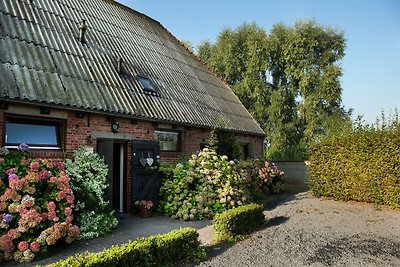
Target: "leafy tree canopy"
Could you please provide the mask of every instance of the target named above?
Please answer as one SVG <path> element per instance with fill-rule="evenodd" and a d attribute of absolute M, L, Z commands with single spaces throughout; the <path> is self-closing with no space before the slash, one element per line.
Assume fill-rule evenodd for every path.
<path fill-rule="evenodd" d="M 271 159 L 295 159 L 305 157 L 304 149 L 310 143 L 325 135 L 336 131 L 340 124 L 350 121 L 350 111 L 345 111 L 342 105 L 340 78 L 342 74 L 342 69 L 340 63 L 344 56 L 345 42 L 343 31 L 320 25 L 312 21 L 297 21 L 294 26 L 286 26 L 282 24 L 275 25 L 269 34 L 255 23 L 243 24 L 234 30 L 227 28 L 220 33 L 215 44 L 205 41 L 198 46 L 198 56 L 227 81 L 243 103 L 266 132 L 266 140 L 269 146 L 267 152 Z"/>

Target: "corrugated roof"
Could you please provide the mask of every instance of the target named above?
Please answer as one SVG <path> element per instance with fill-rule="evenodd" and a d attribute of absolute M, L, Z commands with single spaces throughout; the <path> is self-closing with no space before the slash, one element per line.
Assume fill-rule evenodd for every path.
<path fill-rule="evenodd" d="M 103 0 L 0 0 L 0 97 L 7 100 L 25 101 L 110 113 L 152 120 L 204 127 L 212 127 L 216 121 L 222 118 L 225 123 L 224 128 L 234 131 L 264 135 L 262 130 L 229 87 L 206 67 L 203 63 L 158 22 L 142 14 L 113 1 Z M 136 78 L 138 74 L 145 74 L 155 86 L 157 93 L 153 94 L 144 91 Z M 87 22 L 86 43 L 78 42 L 79 24 L 83 18 Z M 123 72 L 119 74 L 115 69 L 118 58 L 123 58 Z"/>

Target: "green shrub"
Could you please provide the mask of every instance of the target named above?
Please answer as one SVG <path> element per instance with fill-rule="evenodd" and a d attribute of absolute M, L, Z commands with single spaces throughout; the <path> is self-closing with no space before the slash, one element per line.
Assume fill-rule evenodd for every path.
<path fill-rule="evenodd" d="M 242 235 L 248 234 L 259 228 L 265 224 L 266 222 L 263 212 L 263 206 L 253 203 L 226 211 L 220 214 L 216 214 L 213 221 L 214 226 L 215 230 L 215 238 L 217 241 L 234 239 Z"/>
<path fill-rule="evenodd" d="M 165 213 L 175 219 L 190 220 L 212 218 L 214 214 L 225 210 L 243 205 L 248 200 L 248 195 L 243 186 L 246 178 L 246 174 L 237 163 L 228 160 L 227 156 L 218 156 L 214 150 L 207 148 L 192 157 L 187 161 L 167 167 L 164 165 L 161 169 L 164 174 L 164 178 L 160 193 L 162 198 L 160 202 L 160 209 Z"/>
<path fill-rule="evenodd" d="M 118 222 L 113 213 L 110 207 L 109 202 L 104 199 L 105 195 L 105 191 L 108 186 L 107 176 L 108 168 L 103 159 L 96 153 L 90 153 L 83 146 L 74 152 L 74 161 L 66 160 L 66 171 L 71 180 L 71 187 L 75 194 L 77 201 L 76 206 L 77 214 L 76 219 L 81 231 L 78 239 L 88 239 L 106 235 L 112 231 L 116 226 Z"/>
<path fill-rule="evenodd" d="M 114 246 L 101 252 L 96 254 L 93 253 L 79 254 L 49 265 L 53 267 L 82 266 L 90 267 L 88 266 L 172 266 L 179 262 L 196 259 L 201 259 L 205 257 L 205 250 L 199 244 L 197 230 L 192 228 L 182 228 L 166 234 L 152 236 L 147 238 L 143 238 L 118 246 Z"/>
<path fill-rule="evenodd" d="M 396 208 L 400 208 L 400 130 L 397 128 L 389 128 L 383 127 L 379 129 L 368 127 L 362 127 L 354 130 L 341 136 L 331 136 L 310 147 L 309 186 L 315 196 L 326 196 L 341 200 L 351 200 L 388 205 Z"/>

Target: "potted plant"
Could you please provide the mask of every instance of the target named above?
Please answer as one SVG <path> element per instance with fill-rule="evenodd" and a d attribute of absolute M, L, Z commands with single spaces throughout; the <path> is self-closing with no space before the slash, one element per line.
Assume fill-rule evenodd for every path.
<path fill-rule="evenodd" d="M 154 203 L 150 200 L 143 200 L 139 201 L 136 201 L 135 204 L 138 208 L 138 215 L 143 218 L 147 218 L 152 216 L 152 209 L 154 205 Z"/>

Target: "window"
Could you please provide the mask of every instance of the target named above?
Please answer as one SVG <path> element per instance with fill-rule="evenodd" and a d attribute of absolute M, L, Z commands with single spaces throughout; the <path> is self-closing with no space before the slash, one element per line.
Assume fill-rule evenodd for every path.
<path fill-rule="evenodd" d="M 248 143 L 244 143 L 242 144 L 241 145 L 242 152 L 243 154 L 243 158 L 245 159 L 249 158 L 249 145 Z"/>
<path fill-rule="evenodd" d="M 58 149 L 61 147 L 60 140 L 60 127 L 61 123 L 58 121 L 52 121 L 35 119 L 31 119 L 12 117 L 7 117 L 6 121 L 5 132 L 5 143 L 6 147 L 11 148 L 16 148 L 19 144 L 24 143 L 28 144 L 31 148 L 54 149 Z"/>
<path fill-rule="evenodd" d="M 142 75 L 138 75 L 137 78 L 140 83 L 142 86 L 144 91 L 152 92 L 156 92 L 156 91 L 152 83 L 148 77 Z"/>
<path fill-rule="evenodd" d="M 179 150 L 179 132 L 167 131 L 166 131 L 159 130 L 154 132 L 154 139 L 159 142 L 161 151 L 169 151 L 173 152 Z"/>

